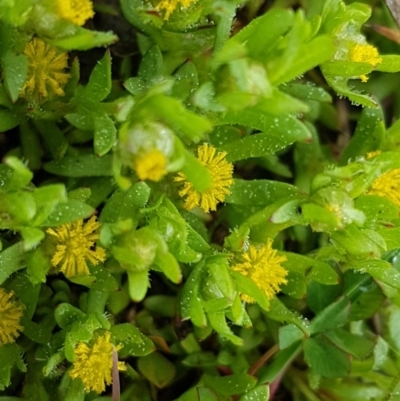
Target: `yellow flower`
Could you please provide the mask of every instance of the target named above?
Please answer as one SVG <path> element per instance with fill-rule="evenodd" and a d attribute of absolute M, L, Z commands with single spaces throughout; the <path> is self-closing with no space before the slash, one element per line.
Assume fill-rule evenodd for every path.
<path fill-rule="evenodd" d="M 167 174 L 166 166 L 167 164 L 167 160 L 165 156 L 162 152 L 157 149 L 155 149 L 137 158 L 134 162 L 134 167 L 137 174 L 140 180 L 144 180 L 148 179 L 154 181 L 159 181 L 163 176 Z"/>
<path fill-rule="evenodd" d="M 86 21 L 94 16 L 93 5 L 90 0 L 56 0 L 57 6 L 57 12 L 60 17 L 73 23 L 80 26 L 84 25 Z"/>
<path fill-rule="evenodd" d="M 73 379 L 78 378 L 84 383 L 85 389 L 88 392 L 93 390 L 99 394 L 105 391 L 105 385 L 109 385 L 112 383 L 113 351 L 113 345 L 110 341 L 110 331 L 103 335 L 104 336 L 99 335 L 91 346 L 85 343 L 81 342 L 74 349 L 75 358 L 72 369 L 70 370 L 69 374 Z M 126 370 L 124 363 L 118 361 L 118 370 Z M 117 351 L 123 347 L 116 345 L 115 350 Z"/>
<path fill-rule="evenodd" d="M 400 207 L 400 167 L 383 174 L 374 181 L 368 190 L 368 194 L 375 195 L 387 198 L 395 204 Z"/>
<path fill-rule="evenodd" d="M 20 324 L 20 321 L 23 314 L 24 306 L 17 303 L 14 299 L 14 291 L 7 291 L 1 288 L 0 289 L 0 346 L 5 344 L 14 342 L 19 335 L 23 328 Z"/>
<path fill-rule="evenodd" d="M 82 220 L 72 223 L 65 224 L 54 230 L 50 228 L 46 232 L 55 237 L 58 243 L 55 252 L 51 261 L 54 266 L 60 266 L 60 269 L 66 277 L 72 277 L 80 275 L 89 275 L 89 270 L 86 261 L 88 260 L 94 265 L 105 260 L 105 250 L 99 247 L 92 249 L 95 245 L 95 241 L 99 238 L 99 234 L 95 232 L 100 226 L 94 215 L 84 224 Z"/>
<path fill-rule="evenodd" d="M 62 72 L 67 66 L 68 54 L 61 52 L 36 37 L 26 45 L 24 52 L 28 59 L 29 66 L 28 79 L 21 91 L 21 96 L 26 96 L 27 92 L 41 98 L 49 97 L 49 91 L 58 96 L 62 96 L 65 94 L 62 87 L 68 80 L 69 74 Z"/>
<path fill-rule="evenodd" d="M 287 271 L 280 265 L 287 260 L 285 256 L 278 256 L 276 250 L 272 248 L 272 241 L 270 238 L 267 243 L 267 244 L 258 249 L 254 246 L 250 246 L 249 251 L 242 255 L 243 262 L 233 266 L 232 269 L 248 277 L 264 292 L 268 299 L 272 299 L 275 294 L 280 291 L 280 284 L 286 284 Z M 248 295 L 242 293 L 241 299 L 249 303 L 254 303 L 254 299 Z"/>
<path fill-rule="evenodd" d="M 186 181 L 186 177 L 183 173 L 179 173 L 175 180 L 179 182 L 185 181 L 184 184 L 183 189 L 178 192 L 181 197 L 186 197 L 184 206 L 188 211 L 198 206 L 206 212 L 215 211 L 218 203 L 224 201 L 226 195 L 230 194 L 229 188 L 233 183 L 232 175 L 233 173 L 233 165 L 225 160 L 226 152 L 217 152 L 216 148 L 208 144 L 203 144 L 198 149 L 198 161 L 210 171 L 212 179 L 212 184 L 210 188 L 204 192 L 197 191 L 190 182 Z"/>
<path fill-rule="evenodd" d="M 366 155 L 366 159 L 368 160 L 373 158 L 381 154 L 381 150 L 377 150 L 369 152 Z"/>
<path fill-rule="evenodd" d="M 370 64 L 370 65 L 375 66 L 378 64 L 382 63 L 382 59 L 379 54 L 378 50 L 374 46 L 367 44 L 357 44 L 349 50 L 349 60 L 351 61 Z M 362 82 L 366 82 L 368 79 L 367 75 L 361 75 L 360 78 Z"/>
<path fill-rule="evenodd" d="M 179 6 L 184 9 L 195 3 L 198 0 L 161 0 L 158 4 L 156 8 L 158 10 L 163 10 L 164 12 L 164 20 L 168 20 L 170 16 L 178 7 Z"/>

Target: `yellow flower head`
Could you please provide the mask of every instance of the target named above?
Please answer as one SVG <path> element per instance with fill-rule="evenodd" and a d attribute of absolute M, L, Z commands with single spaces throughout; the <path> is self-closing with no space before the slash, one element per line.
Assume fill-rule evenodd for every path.
<path fill-rule="evenodd" d="M 378 64 L 382 63 L 382 59 L 379 54 L 378 50 L 374 46 L 367 44 L 357 44 L 349 50 L 349 60 L 351 61 L 370 64 L 370 65 L 375 66 Z M 365 75 L 361 75 L 360 78 L 362 82 L 366 82 L 369 78 Z"/>
<path fill-rule="evenodd" d="M 48 228 L 47 233 L 56 237 L 58 243 L 51 262 L 55 267 L 59 266 L 61 271 L 67 277 L 72 277 L 80 275 L 89 275 L 89 270 L 86 261 L 88 260 L 94 265 L 105 260 L 105 250 L 97 246 L 94 250 L 95 241 L 99 238 L 99 234 L 95 232 L 100 226 L 93 215 L 85 224 L 82 220 L 72 223 L 65 224 L 56 229 Z"/>
<path fill-rule="evenodd" d="M 60 17 L 73 23 L 79 26 L 85 25 L 86 21 L 94 16 L 93 6 L 92 1 L 88 0 L 56 0 L 57 8 L 57 12 Z"/>
<path fill-rule="evenodd" d="M 243 262 L 233 266 L 232 269 L 248 277 L 264 292 L 268 299 L 272 299 L 275 294 L 280 291 L 280 285 L 287 283 L 286 277 L 288 272 L 280 265 L 287 260 L 285 256 L 278 256 L 276 250 L 272 248 L 272 241 L 270 238 L 265 246 L 258 249 L 254 246 L 250 246 L 249 251 L 242 255 Z M 246 294 L 242 294 L 241 299 L 249 303 L 254 303 L 254 299 Z"/>
<path fill-rule="evenodd" d="M 140 180 L 144 180 L 159 181 L 163 176 L 167 174 L 166 166 L 167 164 L 167 160 L 165 156 L 162 152 L 157 149 L 151 151 L 144 154 L 137 158 L 134 162 L 134 168 Z"/>
<path fill-rule="evenodd" d="M 49 92 L 61 97 L 65 94 L 62 87 L 69 79 L 69 74 L 63 72 L 67 66 L 68 54 L 61 52 L 37 38 L 33 38 L 26 46 L 24 52 L 28 59 L 29 66 L 28 79 L 21 91 L 21 96 L 26 96 L 27 92 L 41 98 L 49 97 Z"/>
<path fill-rule="evenodd" d="M 368 194 L 375 195 L 387 198 L 395 204 L 400 207 L 400 167 L 383 174 L 374 181 L 368 190 Z"/>
<path fill-rule="evenodd" d="M 94 391 L 99 394 L 105 391 L 105 385 L 110 385 L 112 382 L 112 373 L 113 361 L 112 357 L 113 353 L 113 345 L 110 341 L 110 331 L 105 334 L 97 337 L 92 345 L 81 342 L 74 348 L 75 360 L 69 374 L 73 378 L 79 378 L 84 384 L 86 392 Z M 118 362 L 118 370 L 125 370 L 126 368 L 123 362 Z M 122 346 L 117 346 L 114 348 L 118 351 Z"/>
<path fill-rule="evenodd" d="M 163 10 L 164 12 L 164 20 L 168 20 L 170 16 L 179 6 L 184 9 L 198 1 L 196 0 L 161 0 L 158 4 L 156 8 L 158 10 Z"/>
<path fill-rule="evenodd" d="M 24 306 L 17 303 L 14 299 L 14 292 L 5 290 L 0 287 L 0 346 L 5 344 L 14 342 L 19 335 L 23 328 L 20 324 L 20 321 L 23 314 Z"/>
<path fill-rule="evenodd" d="M 198 206 L 206 212 L 215 211 L 218 203 L 224 201 L 226 195 L 230 194 L 229 187 L 233 184 L 233 180 L 232 176 L 233 172 L 233 165 L 225 160 L 226 152 L 217 152 L 216 148 L 210 145 L 205 143 L 198 148 L 198 161 L 210 171 L 212 179 L 212 184 L 210 188 L 203 193 L 196 190 L 190 182 L 186 181 L 186 177 L 183 173 L 179 173 L 177 177 L 175 177 L 175 181 L 181 182 L 184 181 L 183 189 L 178 192 L 181 197 L 186 197 L 184 206 L 188 211 Z"/>

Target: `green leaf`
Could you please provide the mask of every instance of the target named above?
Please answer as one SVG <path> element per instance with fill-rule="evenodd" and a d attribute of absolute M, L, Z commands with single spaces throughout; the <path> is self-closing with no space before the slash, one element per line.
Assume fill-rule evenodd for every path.
<path fill-rule="evenodd" d="M 169 252 L 164 252 L 158 251 L 154 262 L 161 270 L 167 277 L 171 281 L 176 284 L 180 283 L 182 279 L 182 275 L 180 267 L 178 262 L 173 255 Z"/>
<path fill-rule="evenodd" d="M 340 78 L 333 78 L 325 77 L 328 83 L 339 95 L 344 96 L 349 98 L 349 100 L 355 104 L 364 106 L 372 108 L 377 108 L 378 104 L 374 99 L 369 96 L 359 93 L 354 91 L 349 88 L 347 83 L 348 79 Z"/>
<path fill-rule="evenodd" d="M 295 97 L 305 100 L 312 100 L 320 102 L 325 102 L 329 103 L 332 102 L 332 98 L 330 94 L 321 87 L 317 86 L 313 86 L 312 84 L 306 82 L 304 83 L 292 83 L 280 86 L 280 89 L 285 92 Z"/>
<path fill-rule="evenodd" d="M 200 327 L 205 327 L 207 324 L 207 320 L 203 310 L 202 303 L 198 300 L 199 284 L 203 271 L 205 264 L 204 259 L 195 265 L 184 285 L 182 290 L 180 302 L 180 313 L 182 320 L 192 319 L 194 324 Z"/>
<path fill-rule="evenodd" d="M 308 43 L 298 48 L 297 53 L 301 52 L 301 56 L 294 61 L 293 59 L 294 55 L 289 53 L 293 51 L 288 48 L 287 52 L 289 55 L 285 54 L 280 58 L 274 61 L 270 70 L 271 75 L 270 78 L 272 82 L 278 85 L 289 81 L 330 59 L 334 54 L 336 49 L 331 38 L 327 36 L 319 36 Z M 275 67 L 280 64 L 280 69 Z"/>
<path fill-rule="evenodd" d="M 144 55 L 140 64 L 138 75 L 145 82 L 149 83 L 153 82 L 158 79 L 162 76 L 163 70 L 163 57 L 159 47 L 154 44 Z"/>
<path fill-rule="evenodd" d="M 342 297 L 337 301 L 328 306 L 322 311 L 313 319 L 311 323 L 310 328 L 311 333 L 318 333 L 337 328 L 344 325 L 348 321 L 350 309 L 350 302 L 346 297 Z"/>
<path fill-rule="evenodd" d="M 108 49 L 102 59 L 98 61 L 91 74 L 87 85 L 84 90 L 84 95 L 93 101 L 99 102 L 105 99 L 109 94 L 111 90 L 111 57 L 110 52 Z M 96 119 L 95 122 L 96 125 Z"/>
<path fill-rule="evenodd" d="M 239 179 L 234 179 L 234 184 L 229 189 L 231 193 L 226 197 L 225 202 L 231 204 L 247 206 L 259 205 L 260 206 L 265 206 L 284 197 L 294 196 L 299 194 L 299 191 L 297 187 L 281 182 L 269 180 L 255 180 L 247 181 Z"/>
<path fill-rule="evenodd" d="M 205 134 L 211 131 L 212 127 L 211 122 L 203 116 L 195 113 L 187 109 L 179 100 L 162 95 L 153 96 L 145 100 L 141 105 L 141 107 L 145 107 L 152 111 L 157 117 L 161 119 L 177 133 L 193 142 L 197 142 L 203 138 Z"/>
<path fill-rule="evenodd" d="M 143 300 L 147 292 L 147 290 L 150 285 L 148 274 L 149 275 L 147 270 L 143 271 L 135 272 L 128 272 L 129 293 L 131 297 L 135 302 L 139 302 Z"/>
<path fill-rule="evenodd" d="M 257 382 L 256 378 L 247 374 L 232 374 L 224 377 L 218 376 L 212 376 L 207 374 L 203 376 L 203 380 L 206 386 L 209 387 L 217 392 L 228 396 L 242 393 L 248 391 L 254 387 Z"/>
<path fill-rule="evenodd" d="M 63 224 L 70 223 L 82 219 L 88 218 L 94 213 L 94 209 L 90 206 L 80 201 L 72 199 L 70 199 L 65 202 L 58 203 L 52 212 L 47 218 L 43 225 L 44 226 L 59 226 Z"/>
<path fill-rule="evenodd" d="M 249 54 L 252 57 L 265 60 L 269 50 L 275 46 L 278 41 L 289 29 L 293 21 L 294 14 L 291 10 L 285 9 L 275 8 L 255 19 L 231 39 L 225 46 L 229 46 L 232 41 L 245 44 Z"/>
<path fill-rule="evenodd" d="M 87 50 L 96 47 L 113 44 L 118 40 L 117 36 L 111 32 L 100 32 L 92 30 L 88 30 L 80 27 L 75 27 L 75 32 L 70 36 L 62 38 L 50 39 L 46 39 L 50 44 L 54 46 L 67 51 L 72 50 Z"/>
<path fill-rule="evenodd" d="M 54 159 L 59 159 L 64 156 L 67 150 L 69 145 L 63 133 L 56 124 L 52 121 L 37 120 L 35 123 L 35 127 L 38 129 L 46 147 L 50 152 Z"/>
<path fill-rule="evenodd" d="M 185 163 L 181 170 L 184 175 L 189 182 L 191 182 L 194 188 L 195 189 L 201 192 L 207 191 L 211 187 L 212 183 L 212 178 L 209 169 L 200 163 L 190 152 L 186 151 L 185 154 Z"/>
<path fill-rule="evenodd" d="M 278 377 L 288 368 L 295 357 L 299 354 L 302 349 L 302 341 L 298 341 L 287 348 L 283 350 L 279 351 L 275 359 L 267 366 L 260 371 L 259 376 L 259 383 L 271 383 Z"/>
<path fill-rule="evenodd" d="M 118 352 L 121 356 L 125 356 L 129 355 L 138 357 L 141 356 L 145 356 L 149 354 L 155 350 L 155 346 L 151 340 L 140 332 L 138 328 L 133 325 L 129 323 L 125 323 L 112 326 L 111 331 L 116 340 L 116 345 L 122 345 L 122 348 Z"/>
<path fill-rule="evenodd" d="M 400 71 L 400 56 L 398 55 L 380 55 L 382 62 L 378 64 L 375 68 L 375 70 L 385 72 L 392 73 Z"/>
<path fill-rule="evenodd" d="M 340 377 L 347 376 L 350 371 L 350 362 L 345 353 L 335 346 L 324 336 L 321 335 L 314 338 L 310 338 L 304 342 L 304 348 L 305 358 L 310 367 L 312 368 L 315 373 L 325 377 Z"/>
<path fill-rule="evenodd" d="M 163 388 L 167 386 L 174 378 L 176 374 L 176 370 L 175 365 L 158 352 L 155 352 L 147 356 L 139 358 L 138 363 L 138 368 L 141 373 L 154 385 L 159 388 Z"/>
<path fill-rule="evenodd" d="M 235 335 L 227 324 L 225 314 L 223 311 L 218 311 L 214 312 L 209 312 L 207 314 L 211 327 L 218 333 L 222 336 L 227 338 L 229 340 L 234 344 L 238 346 L 243 345 L 243 339 Z"/>
<path fill-rule="evenodd" d="M 254 110 L 247 109 L 239 112 L 228 112 L 221 123 L 226 124 L 240 124 L 255 129 L 261 130 L 262 133 L 255 134 L 221 146 L 221 150 L 227 151 L 227 160 L 231 162 L 254 157 L 261 157 L 267 154 L 274 154 L 278 151 L 297 141 L 305 141 L 311 138 L 311 135 L 307 128 L 298 120 L 294 117 L 290 116 L 273 116 Z"/>
<path fill-rule="evenodd" d="M 11 369 L 15 366 L 21 371 L 26 372 L 26 367 L 21 357 L 23 351 L 15 344 L 5 344 L 0 347 L 0 359 L 2 362 L 0 369 L 0 390 L 4 390 L 5 388 L 9 386 L 11 379 Z"/>
<path fill-rule="evenodd" d="M 78 156 L 67 156 L 59 160 L 49 162 L 44 165 L 44 169 L 49 172 L 58 175 L 69 177 L 88 177 L 111 176 L 113 175 L 112 164 L 112 155 L 107 155 L 100 157 L 96 156 L 93 154 L 83 154 Z"/>
<path fill-rule="evenodd" d="M 33 177 L 33 173 L 29 170 L 21 160 L 14 156 L 7 156 L 4 160 L 4 164 L 12 168 L 13 172 L 11 179 L 7 183 L 6 189 L 12 190 L 15 189 L 19 189 L 24 187 L 29 184 Z"/>
<path fill-rule="evenodd" d="M 191 60 L 187 60 L 174 74 L 175 81 L 172 89 L 172 93 L 173 97 L 180 99 L 178 100 L 184 101 L 198 88 L 199 84 L 197 71 L 195 65 Z"/>
<path fill-rule="evenodd" d="M 366 256 L 379 258 L 383 249 L 373 240 L 370 238 L 366 232 L 361 230 L 352 223 L 343 230 L 333 232 L 331 235 L 333 242 L 338 244 L 351 254 L 366 257 Z"/>
<path fill-rule="evenodd" d="M 310 257 L 294 253 L 288 252 L 280 252 L 285 256 L 287 261 L 282 264 L 287 270 L 304 275 L 310 280 L 314 280 L 320 282 L 324 284 L 336 284 L 339 282 L 339 278 L 337 274 L 333 268 L 328 264 L 317 259 L 314 259 Z"/>
<path fill-rule="evenodd" d="M 328 306 L 337 300 L 341 293 L 341 287 L 338 285 L 325 285 L 321 283 L 315 281 L 311 281 L 308 285 L 307 294 L 307 302 L 310 309 L 316 314 L 317 314 L 323 310 Z"/>
<path fill-rule="evenodd" d="M 62 329 L 67 329 L 76 321 L 82 321 L 86 316 L 84 312 L 68 303 L 60 303 L 55 309 L 54 316 L 57 323 Z"/>
<path fill-rule="evenodd" d="M 116 130 L 114 123 L 108 115 L 98 114 L 94 119 L 94 148 L 95 152 L 98 156 L 102 156 L 109 152 L 115 144 L 117 139 Z"/>
<path fill-rule="evenodd" d="M 236 285 L 238 291 L 247 295 L 251 297 L 265 310 L 270 310 L 270 304 L 268 299 L 264 292 L 254 283 L 254 281 L 238 272 L 231 270 L 230 273 Z"/>
<path fill-rule="evenodd" d="M 198 401 L 220 401 L 220 399 L 216 394 L 215 392 L 210 389 L 203 387 L 196 387 L 196 391 L 198 399 Z"/>
<path fill-rule="evenodd" d="M 25 54 L 16 54 L 10 51 L 8 51 L 4 56 L 2 60 L 4 83 L 8 93 L 13 103 L 15 103 L 19 97 L 21 90 L 23 86 L 27 80 L 28 70 L 28 60 Z"/>
<path fill-rule="evenodd" d="M 230 301 L 232 301 L 236 294 L 236 291 L 230 273 L 229 264 L 227 258 L 210 258 L 207 262 L 206 266 L 215 282 L 223 294 Z"/>
<path fill-rule="evenodd" d="M 310 337 L 310 329 L 308 321 L 301 318 L 298 313 L 294 312 L 289 309 L 275 296 L 270 302 L 270 310 L 266 314 L 268 318 L 281 322 L 291 323 L 298 327 L 305 335 L 306 337 Z"/>
<path fill-rule="evenodd" d="M 137 182 L 125 191 L 121 189 L 117 189 L 108 200 L 103 209 L 100 215 L 100 219 L 101 223 L 115 223 L 121 220 L 125 220 L 129 218 L 133 220 L 133 226 L 136 226 L 140 218 L 139 209 L 146 205 L 150 195 L 151 191 L 148 185 L 144 182 Z"/>
<path fill-rule="evenodd" d="M 279 349 L 282 350 L 289 347 L 293 344 L 304 338 L 304 334 L 298 327 L 293 324 L 290 324 L 279 328 Z"/>
<path fill-rule="evenodd" d="M 378 150 L 385 137 L 385 127 L 382 109 L 378 108 L 374 109 L 364 108 L 358 122 L 356 130 L 349 144 L 345 149 L 341 158 L 342 165 L 346 164 L 351 159 L 355 160 L 356 156 L 365 156 L 368 152 Z"/>
<path fill-rule="evenodd" d="M 362 262 L 358 262 L 355 267 L 361 270 L 370 274 L 371 276 L 387 285 L 396 289 L 400 291 L 400 273 L 387 262 L 380 260 L 367 260 Z"/>
<path fill-rule="evenodd" d="M 17 126 L 20 122 L 16 115 L 9 110 L 2 107 L 0 107 L 0 132 L 4 132 L 9 130 Z"/>
<path fill-rule="evenodd" d="M 13 273 L 25 267 L 25 260 L 24 258 L 25 254 L 23 242 L 19 242 L 7 248 L 0 253 L 0 285 L 4 283 L 7 278 Z"/>
<path fill-rule="evenodd" d="M 240 398 L 239 401 L 266 401 L 268 400 L 270 395 L 269 386 L 267 385 L 261 385 L 263 386 L 258 386 L 255 388 L 249 391 Z"/>
<path fill-rule="evenodd" d="M 85 391 L 84 384 L 81 380 L 77 379 L 71 379 L 70 383 L 64 396 L 64 401 L 84 401 L 85 397 Z"/>
<path fill-rule="evenodd" d="M 349 317 L 351 321 L 364 320 L 372 317 L 380 308 L 386 298 L 378 284 L 370 277 L 368 273 L 361 274 L 360 271 L 354 270 L 353 269 L 345 272 L 343 276 L 343 284 L 345 292 L 353 287 L 359 287 L 360 292 L 357 298 L 352 303 Z M 360 276 L 365 278 L 365 279 L 360 286 Z"/>
<path fill-rule="evenodd" d="M 339 348 L 345 352 L 359 359 L 365 359 L 373 350 L 376 343 L 362 336 L 350 333 L 345 330 L 341 329 L 337 329 L 330 331 L 326 332 L 325 335 L 329 340 Z"/>
<path fill-rule="evenodd" d="M 371 64 L 367 63 L 350 61 L 346 60 L 345 61 L 339 60 L 334 60 L 336 61 L 331 61 L 323 64 L 321 67 L 323 74 L 328 76 L 335 77 L 339 76 L 346 77 L 355 77 L 366 74 L 370 73 L 374 68 Z"/>

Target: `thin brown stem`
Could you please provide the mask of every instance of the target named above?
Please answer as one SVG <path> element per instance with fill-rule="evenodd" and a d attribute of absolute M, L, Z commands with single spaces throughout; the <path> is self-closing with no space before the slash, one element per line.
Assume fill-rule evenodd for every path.
<path fill-rule="evenodd" d="M 278 344 L 276 344 L 273 346 L 262 355 L 249 370 L 248 374 L 253 375 L 254 375 L 279 349 L 279 348 Z"/>

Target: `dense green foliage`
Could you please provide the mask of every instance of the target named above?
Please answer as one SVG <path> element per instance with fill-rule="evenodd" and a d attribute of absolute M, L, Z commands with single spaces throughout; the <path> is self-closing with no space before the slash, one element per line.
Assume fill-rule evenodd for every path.
<path fill-rule="evenodd" d="M 400 121 L 400 74 L 399 45 L 371 30 L 372 24 L 395 29 L 391 15 L 382 2 L 341 0 L 267 1 L 212 0 L 94 2 L 95 17 L 87 23 L 70 20 L 54 5 L 60 1 L 34 0 L 0 0 L 0 323 L 0 401 L 111 401 L 111 386 L 102 391 L 113 366 L 111 342 L 123 364 L 120 375 L 122 401 L 264 401 L 268 400 L 347 401 L 400 400 L 400 263 Z M 200 147 L 205 142 L 224 158 L 215 168 L 201 160 Z M 195 207 L 194 194 L 204 195 L 212 187 L 214 192 L 204 199 L 219 202 L 217 210 Z M 98 344 L 105 356 L 87 356 L 85 350 Z M 214 183 L 225 173 L 226 194 Z M 268 256 L 245 261 L 252 249 Z M 280 281 L 267 275 L 269 270 L 283 274 Z M 83 374 L 86 354 L 90 370 Z M 117 34 L 107 30 L 113 20 Z M 181 180 L 191 189 L 184 195 Z M 241 267 L 257 273 L 241 274 Z M 234 166 L 233 181 L 228 170 Z"/>

